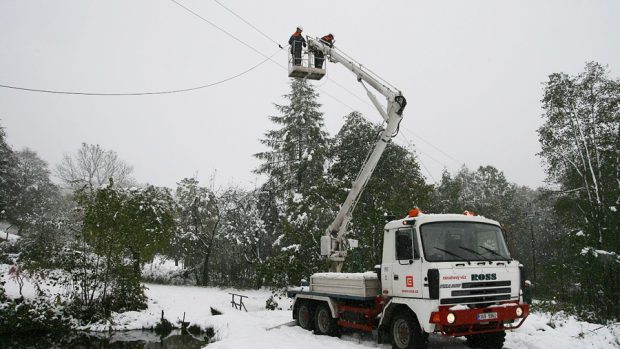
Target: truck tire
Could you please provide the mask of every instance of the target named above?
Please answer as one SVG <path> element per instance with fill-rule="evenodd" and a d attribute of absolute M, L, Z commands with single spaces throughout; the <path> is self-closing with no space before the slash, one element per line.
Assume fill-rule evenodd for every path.
<path fill-rule="evenodd" d="M 421 349 L 425 347 L 425 343 L 419 323 L 415 315 L 409 312 L 400 312 L 394 316 L 391 326 L 391 331 L 392 349 Z"/>
<path fill-rule="evenodd" d="M 486 349 L 502 349 L 505 339 L 505 331 L 501 331 L 499 332 L 487 333 L 479 335 L 478 342 L 479 348 Z"/>
<path fill-rule="evenodd" d="M 297 322 L 302 329 L 308 330 L 312 330 L 314 327 L 312 308 L 309 302 L 304 301 L 298 306 L 297 311 Z"/>
<path fill-rule="evenodd" d="M 336 335 L 338 330 L 337 319 L 333 318 L 331 314 L 331 311 L 327 304 L 323 303 L 317 307 L 315 314 L 315 334 L 332 336 Z"/>

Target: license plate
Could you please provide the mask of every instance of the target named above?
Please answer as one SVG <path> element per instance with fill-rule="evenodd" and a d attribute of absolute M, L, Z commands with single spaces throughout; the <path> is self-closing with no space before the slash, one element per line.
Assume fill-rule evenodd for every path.
<path fill-rule="evenodd" d="M 488 313 L 483 313 L 477 314 L 477 320 L 485 320 L 496 319 L 497 317 L 497 313 L 495 312 L 490 312 Z"/>

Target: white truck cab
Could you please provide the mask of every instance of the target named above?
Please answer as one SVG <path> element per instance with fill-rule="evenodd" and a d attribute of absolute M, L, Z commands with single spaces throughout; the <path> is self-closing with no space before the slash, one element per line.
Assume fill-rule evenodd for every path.
<path fill-rule="evenodd" d="M 305 329 L 314 329 L 316 333 L 334 335 L 339 327 L 376 332 L 379 342 L 391 341 L 394 349 L 422 348 L 429 333 L 438 333 L 449 336 L 465 336 L 471 346 L 489 349 L 502 349 L 506 330 L 518 328 L 528 315 L 529 307 L 522 302 L 521 291 L 523 279 L 519 262 L 511 258 L 498 222 L 466 212 L 462 214 L 423 214 L 416 208 L 405 218 L 389 222 L 385 225 L 382 262 L 374 273 L 321 273 L 312 275 L 309 287 L 289 289 L 289 295 L 295 297 L 293 316 Z"/>
<path fill-rule="evenodd" d="M 413 210 L 408 217 L 390 222 L 385 226 L 383 256 L 379 274 L 383 295 L 393 303 L 405 304 L 416 314 L 424 332 L 433 332 L 437 331 L 457 334 L 461 331 L 453 326 L 431 321 L 433 314 L 439 310 L 450 310 L 483 309 L 488 306 L 514 304 L 516 313 L 521 294 L 521 271 L 519 262 L 511 258 L 505 242 L 500 224 L 496 221 L 466 212 L 462 214 L 422 214 L 417 210 Z M 494 320 L 501 315 L 496 312 L 489 312 L 485 315 L 478 316 L 479 311 L 474 311 L 476 316 Z M 519 312 L 522 316 L 525 310 L 522 306 Z"/>

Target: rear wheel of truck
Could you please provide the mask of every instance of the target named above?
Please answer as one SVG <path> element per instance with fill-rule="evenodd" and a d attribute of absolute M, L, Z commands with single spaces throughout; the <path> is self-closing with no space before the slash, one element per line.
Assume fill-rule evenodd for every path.
<path fill-rule="evenodd" d="M 307 330 L 311 330 L 314 328 L 314 324 L 312 315 L 312 308 L 308 302 L 302 302 L 299 306 L 297 310 L 297 321 L 300 327 Z"/>
<path fill-rule="evenodd" d="M 467 336 L 467 340 L 466 345 L 472 348 L 491 349 L 502 349 L 505 339 L 505 331 L 499 331 L 501 332 L 487 333 L 476 335 Z"/>
<path fill-rule="evenodd" d="M 402 312 L 395 315 L 392 321 L 391 331 L 392 347 L 394 349 L 421 349 L 425 347 L 425 343 L 420 326 L 415 316 L 408 312 Z"/>
<path fill-rule="evenodd" d="M 337 320 L 331 316 L 331 311 L 327 304 L 322 304 L 318 305 L 315 315 L 315 333 L 321 335 L 326 335 L 333 336 L 337 334 L 338 327 Z"/>

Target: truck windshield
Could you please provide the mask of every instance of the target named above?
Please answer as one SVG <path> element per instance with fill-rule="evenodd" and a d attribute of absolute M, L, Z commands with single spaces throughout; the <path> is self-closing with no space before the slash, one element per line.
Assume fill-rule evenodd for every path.
<path fill-rule="evenodd" d="M 511 259 L 508 251 L 500 227 L 490 224 L 471 222 L 433 222 L 421 225 L 420 229 L 423 248 L 427 260 L 432 262 L 455 261 L 478 261 L 509 260 Z"/>

